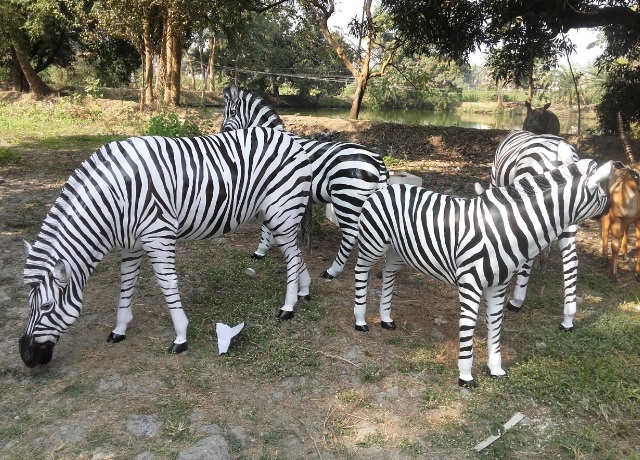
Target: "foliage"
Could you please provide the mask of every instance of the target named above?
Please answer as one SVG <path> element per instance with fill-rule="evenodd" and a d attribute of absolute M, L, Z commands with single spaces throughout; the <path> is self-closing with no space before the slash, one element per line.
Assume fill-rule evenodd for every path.
<path fill-rule="evenodd" d="M 150 118 L 144 131 L 144 135 L 154 135 L 172 137 L 191 137 L 201 135 L 201 133 L 197 122 L 187 119 L 181 121 L 176 113 L 171 112 L 169 113 L 163 112 Z"/>
<path fill-rule="evenodd" d="M 599 124 L 604 133 L 614 135 L 618 134 L 617 117 L 617 113 L 621 111 L 624 115 L 623 119 L 628 130 L 630 122 L 640 122 L 640 69 L 637 64 L 635 65 L 622 61 L 617 65 L 613 66 L 608 73 L 607 79 L 604 85 L 604 94 L 600 102 L 596 108 Z"/>

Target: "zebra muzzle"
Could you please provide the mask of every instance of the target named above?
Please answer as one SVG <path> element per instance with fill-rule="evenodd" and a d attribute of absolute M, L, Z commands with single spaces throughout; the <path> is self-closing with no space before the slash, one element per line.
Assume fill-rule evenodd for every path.
<path fill-rule="evenodd" d="M 32 368 L 41 365 L 49 363 L 52 358 L 53 350 L 55 343 L 52 342 L 36 343 L 33 338 L 29 339 L 24 334 L 19 340 L 20 356 L 26 366 Z"/>

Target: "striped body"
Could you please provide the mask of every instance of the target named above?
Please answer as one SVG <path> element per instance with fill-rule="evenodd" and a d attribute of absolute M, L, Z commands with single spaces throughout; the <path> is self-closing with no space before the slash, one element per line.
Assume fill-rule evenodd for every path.
<path fill-rule="evenodd" d="M 501 365 L 500 336 L 505 290 L 513 274 L 532 258 L 568 225 L 602 213 L 608 201 L 605 192 L 597 185 L 611 170 L 610 162 L 595 172 L 595 163 L 584 159 L 577 165 L 564 166 L 541 176 L 519 178 L 513 185 L 491 189 L 474 199 L 458 198 L 429 191 L 421 187 L 394 184 L 374 193 L 364 205 L 359 223 L 359 246 L 355 274 L 355 307 L 356 329 L 367 330 L 365 317 L 368 282 L 372 266 L 385 257 L 380 307 L 382 326 L 395 328 L 390 312 L 395 274 L 405 264 L 436 279 L 458 287 L 461 310 L 459 335 L 460 343 L 459 367 L 461 384 L 474 386 L 472 375 L 473 335 L 481 298 L 485 299 L 487 306 L 489 368 L 493 376 L 505 375 Z"/>
<path fill-rule="evenodd" d="M 357 240 L 357 221 L 364 201 L 376 190 L 385 185 L 388 179 L 388 172 L 380 155 L 358 144 L 341 142 L 322 142 L 296 137 L 309 157 L 312 170 L 312 199 L 315 203 L 332 204 L 342 233 L 341 244 L 337 255 L 332 264 L 322 275 L 326 278 L 333 278 L 342 272 L 345 264 Z M 269 107 L 263 99 L 245 90 L 232 86 L 224 90 L 225 103 L 224 118 L 221 129 L 225 131 L 256 126 L 284 129 L 281 119 L 274 110 Z M 271 238 L 267 228 L 263 227 L 260 244 L 255 254 L 259 259 L 265 255 L 271 244 Z"/>
<path fill-rule="evenodd" d="M 28 245 L 24 281 L 33 286 L 29 297 L 32 313 L 21 343 L 25 363 L 35 366 L 40 348 L 51 348 L 79 315 L 82 307 L 82 291 L 87 279 L 103 256 L 114 247 L 122 248 L 121 291 L 116 326 L 111 335 L 122 338 L 132 317 L 131 302 L 142 256 L 147 253 L 169 308 L 176 332 L 175 344 L 185 344 L 187 320 L 182 309 L 175 266 L 175 246 L 177 240 L 194 240 L 224 235 L 257 215 L 272 231 L 287 260 L 287 291 L 284 309 L 291 311 L 298 298 L 299 282 L 302 294 L 308 294 L 309 278 L 297 246 L 296 235 L 309 197 L 311 172 L 307 157 L 293 137 L 276 130 L 259 128 L 194 138 L 137 137 L 104 145 L 80 165 L 71 176 L 47 216 L 33 246 Z"/>
<path fill-rule="evenodd" d="M 530 175 L 537 175 L 554 169 L 563 164 L 569 164 L 579 161 L 578 155 L 574 148 L 563 139 L 553 135 L 538 135 L 525 131 L 516 131 L 509 134 L 498 146 L 492 170 L 491 187 L 499 187 L 513 183 L 517 178 Z M 564 330 L 571 330 L 576 312 L 578 261 L 576 249 L 576 243 L 577 225 L 568 225 L 558 237 L 558 244 L 561 250 L 563 265 L 564 299 L 564 318 L 560 327 Z M 509 309 L 516 311 L 521 308 L 525 298 L 533 261 L 529 259 L 519 271 L 513 296 L 508 305 Z M 541 265 L 545 266 L 548 255 L 548 250 L 541 254 Z"/>

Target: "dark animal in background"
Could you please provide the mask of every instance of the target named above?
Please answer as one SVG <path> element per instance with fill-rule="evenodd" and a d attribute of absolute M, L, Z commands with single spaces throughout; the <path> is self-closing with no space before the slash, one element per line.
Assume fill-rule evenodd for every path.
<path fill-rule="evenodd" d="M 634 223 L 636 232 L 636 252 L 635 279 L 640 282 L 640 162 L 636 162 L 631 144 L 625 133 L 621 114 L 618 114 L 618 128 L 629 164 L 624 168 L 613 171 L 605 187 L 608 191 L 611 203 L 609 213 L 602 217 L 602 255 L 605 260 L 608 256 L 608 244 L 609 232 L 611 236 L 611 247 L 610 276 L 613 281 L 617 280 L 619 256 L 626 257 L 629 227 Z"/>
<path fill-rule="evenodd" d="M 523 130 L 529 131 L 538 134 L 547 134 L 560 135 L 560 124 L 557 116 L 551 111 L 548 109 L 552 103 L 547 103 L 541 108 L 532 109 L 530 102 L 527 101 L 525 104 L 527 108 L 527 114 L 523 124 Z"/>

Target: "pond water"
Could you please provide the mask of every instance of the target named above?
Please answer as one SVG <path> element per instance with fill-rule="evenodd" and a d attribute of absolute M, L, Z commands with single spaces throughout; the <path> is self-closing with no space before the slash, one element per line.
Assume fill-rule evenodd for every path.
<path fill-rule="evenodd" d="M 521 129 L 524 119 L 524 114 L 520 115 L 507 113 L 503 114 L 479 114 L 475 113 L 439 112 L 416 110 L 403 110 L 399 109 L 387 110 L 376 110 L 362 109 L 359 119 L 364 120 L 409 124 L 445 126 L 455 126 L 480 129 L 499 129 L 510 130 Z M 318 110 L 287 108 L 278 108 L 278 113 L 284 115 L 298 114 L 302 116 L 307 116 L 337 118 L 349 118 L 349 109 L 341 109 L 323 108 Z M 571 113 L 568 118 L 560 118 L 561 134 L 577 134 L 577 115 Z M 580 126 L 583 133 L 587 130 L 596 128 L 596 119 L 583 119 Z"/>

